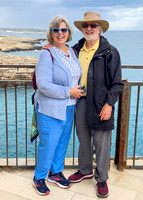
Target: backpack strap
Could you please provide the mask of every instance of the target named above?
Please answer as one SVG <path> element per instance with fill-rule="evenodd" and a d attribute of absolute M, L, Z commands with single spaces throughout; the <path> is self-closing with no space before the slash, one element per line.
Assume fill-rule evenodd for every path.
<path fill-rule="evenodd" d="M 71 47 L 75 54 L 78 59 L 78 55 L 76 50 L 72 47 Z"/>
<path fill-rule="evenodd" d="M 36 72 L 35 69 L 33 74 L 32 81 L 34 90 L 38 89 L 37 88 L 36 79 Z M 52 62 L 54 62 L 54 59 L 50 50 L 48 48 L 44 50 L 50 51 L 49 52 L 51 56 Z"/>
<path fill-rule="evenodd" d="M 52 59 L 52 62 L 54 62 L 54 59 L 52 54 L 50 50 L 51 49 L 46 48 L 48 49 L 44 49 L 48 51 L 49 51 L 50 54 Z"/>

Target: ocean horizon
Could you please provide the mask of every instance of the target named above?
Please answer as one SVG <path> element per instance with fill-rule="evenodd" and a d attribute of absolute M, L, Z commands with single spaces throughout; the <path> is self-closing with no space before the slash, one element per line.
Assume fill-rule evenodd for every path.
<path fill-rule="evenodd" d="M 143 66 L 143 54 L 142 56 L 143 48 L 143 41 L 142 39 L 143 35 L 143 31 L 107 31 L 103 36 L 107 38 L 110 43 L 117 48 L 120 54 L 121 60 L 121 65 L 138 65 Z M 15 149 L 16 140 L 15 139 L 15 120 L 14 111 L 15 107 L 14 100 L 14 88 L 8 87 L 8 141 L 9 141 L 8 145 L 11 150 L 8 155 L 11 158 L 15 157 L 16 152 Z M 24 129 L 25 125 L 24 116 L 24 107 L 25 103 L 24 94 L 24 87 L 18 87 L 18 103 L 17 101 L 18 109 L 18 147 L 25 147 L 25 133 Z M 9 36 L 24 37 L 39 38 L 46 39 L 46 30 L 42 29 L 12 29 L 0 28 L 0 36 Z M 4 90 L 4 89 L 0 87 L 0 152 L 2 152 L 0 156 L 2 158 L 6 157 L 6 140 L 5 136 L 6 132 L 5 127 L 6 127 L 5 120 Z M 137 89 L 135 86 L 132 90 L 130 114 L 129 140 L 128 147 L 128 156 L 133 156 L 133 147 L 135 124 L 136 105 L 137 93 Z M 28 117 L 28 157 L 34 157 L 34 143 L 30 143 L 31 118 L 32 118 L 33 107 L 31 104 L 31 96 L 34 91 L 32 87 L 27 87 L 27 93 L 28 111 L 27 109 Z M 131 81 L 143 81 L 143 69 L 122 69 L 122 78 Z M 143 111 L 140 109 L 139 116 L 138 126 L 137 133 L 138 133 L 137 142 L 136 156 L 143 156 L 142 140 L 143 142 L 143 127 L 142 129 Z M 4 54 L 19 55 L 39 57 L 41 51 L 20 51 L 16 52 L 10 52 L 8 53 L 0 52 Z M 112 131 L 112 136 L 111 157 L 114 157 L 115 153 L 116 131 L 116 120 L 115 123 L 115 130 Z M 73 35 L 73 40 L 67 44 L 71 46 L 75 44 L 82 36 L 81 31 L 75 31 Z M 71 154 L 73 146 L 73 136 L 71 136 L 67 152 L 66 157 L 72 157 L 72 154 Z M 76 136 L 75 141 L 75 157 L 79 156 L 78 155 L 78 140 Z M 143 104 L 143 91 L 141 87 L 140 100 L 140 108 Z M 19 148 L 18 157 L 25 157 L 25 152 Z M 117 115 L 117 105 L 116 103 L 115 115 Z M 42 47 L 47 41 L 41 43 Z"/>

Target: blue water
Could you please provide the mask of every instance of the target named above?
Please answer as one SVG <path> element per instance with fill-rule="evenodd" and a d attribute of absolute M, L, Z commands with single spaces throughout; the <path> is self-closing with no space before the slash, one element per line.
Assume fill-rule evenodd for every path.
<path fill-rule="evenodd" d="M 122 65 L 143 65 L 143 32 L 132 32 L 110 31 L 104 34 L 108 39 L 111 44 L 117 48 L 120 53 Z M 25 157 L 25 150 L 26 146 L 25 141 L 26 136 L 25 129 L 25 95 L 23 87 L 19 87 L 17 93 L 17 106 L 18 114 L 17 118 L 18 140 L 17 144 L 18 146 L 18 157 Z M 16 147 L 15 125 L 16 121 L 15 110 L 15 101 L 14 88 L 9 87 L 7 92 L 8 98 L 8 146 L 9 150 L 8 155 L 10 157 L 16 157 Z M 0 87 L 0 157 L 6 157 L 6 129 L 4 93 L 4 89 Z M 135 86 L 132 90 L 131 102 L 130 113 L 129 138 L 128 147 L 128 156 L 132 156 L 133 154 L 134 135 L 135 129 L 136 103 L 137 95 L 137 89 Z M 28 105 L 27 112 L 28 119 L 27 120 L 27 139 L 28 157 L 34 157 L 35 153 L 34 149 L 35 145 L 34 143 L 30 143 L 30 136 L 31 122 L 33 107 L 31 104 L 31 94 L 33 93 L 33 89 L 29 86 L 27 89 L 27 101 Z M 143 90 L 141 87 L 140 100 L 140 105 L 138 124 L 137 135 L 136 156 L 143 156 L 143 146 L 142 148 L 143 140 L 143 130 L 142 126 L 143 116 Z M 30 32 L 23 30 L 18 30 L 11 32 L 13 30 L 0 30 L 0 36 L 5 35 L 21 37 L 42 38 L 46 38 L 46 31 L 40 31 Z M 143 70 L 123 69 L 122 72 L 122 78 L 128 79 L 130 81 L 143 81 Z M 22 55 L 38 57 L 41 51 L 21 51 L 19 52 L 15 52 L 5 53 L 7 54 Z M 115 152 L 116 128 L 112 133 L 112 138 L 111 157 L 114 157 Z M 78 31 L 73 34 L 73 40 L 68 44 L 71 46 L 77 42 L 81 38 L 82 34 Z M 72 157 L 73 145 L 73 136 L 72 134 L 69 144 L 66 157 Z M 75 136 L 75 158 L 78 154 L 78 140 Z M 117 113 L 117 103 L 116 106 L 115 117 Z M 46 42 L 46 41 L 41 43 L 42 47 Z M 116 126 L 116 120 L 115 122 L 115 128 Z"/>

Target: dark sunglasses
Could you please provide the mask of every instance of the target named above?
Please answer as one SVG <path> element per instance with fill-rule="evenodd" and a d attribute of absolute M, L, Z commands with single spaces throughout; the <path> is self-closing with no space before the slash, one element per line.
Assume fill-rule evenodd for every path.
<path fill-rule="evenodd" d="M 60 30 L 62 33 L 66 33 L 68 31 L 68 27 L 63 28 L 59 29 L 61 28 L 51 28 L 52 32 L 55 33 L 59 33 Z"/>
<path fill-rule="evenodd" d="M 101 25 L 97 24 L 90 24 L 84 23 L 80 26 L 82 26 L 82 28 L 88 28 L 89 25 L 91 28 L 96 28 L 96 27 Z"/>

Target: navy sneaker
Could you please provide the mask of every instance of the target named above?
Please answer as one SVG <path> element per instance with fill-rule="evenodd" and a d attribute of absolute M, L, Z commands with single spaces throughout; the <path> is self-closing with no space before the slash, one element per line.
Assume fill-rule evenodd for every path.
<path fill-rule="evenodd" d="M 46 195 L 50 193 L 50 191 L 46 184 L 45 183 L 45 179 L 43 179 L 37 180 L 34 175 L 33 181 L 33 185 L 35 188 L 37 193 L 41 195 Z"/>
<path fill-rule="evenodd" d="M 50 171 L 48 176 L 48 180 L 49 182 L 57 184 L 58 186 L 65 189 L 65 188 L 69 188 L 71 185 L 70 181 L 66 179 L 62 173 L 62 172 L 57 173 L 53 173 Z"/>

